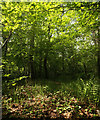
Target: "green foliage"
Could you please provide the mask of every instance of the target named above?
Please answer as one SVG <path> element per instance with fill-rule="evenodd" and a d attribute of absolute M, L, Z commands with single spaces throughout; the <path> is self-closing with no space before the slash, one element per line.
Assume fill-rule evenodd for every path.
<path fill-rule="evenodd" d="M 97 73 L 96 65 L 97 59 L 97 43 L 95 44 L 96 41 L 94 39 L 93 31 L 95 31 L 95 37 L 99 36 L 94 28 L 98 22 L 98 17 L 97 19 L 98 14 L 98 4 L 94 3 L 71 3 L 73 4 L 67 3 L 52 3 L 54 4 L 48 3 L 34 3 L 36 2 L 28 3 L 9 3 L 4 2 L 2 5 L 2 9 L 3 39 L 3 44 L 6 38 L 7 40 L 8 38 L 7 47 L 3 47 L 3 61 L 5 61 L 3 68 L 5 74 L 11 74 L 12 77 L 15 73 L 19 76 L 30 75 L 31 70 L 30 66 L 34 66 L 34 72 L 35 76 L 39 78 L 42 74 L 43 79 L 45 76 L 45 71 L 49 72 L 48 73 L 48 77 L 56 78 L 68 74 L 77 74 L 81 77 L 85 79 L 85 78 L 81 76 L 86 76 L 90 79 L 89 75 Z M 92 10 L 94 6 L 97 7 L 93 14 Z M 45 57 L 47 59 L 46 63 L 44 64 Z M 93 28 L 91 30 L 90 27 L 92 24 Z M 11 37 L 9 39 L 10 33 L 12 33 Z M 83 67 L 85 62 L 86 68 Z M 66 12 L 62 13 L 63 9 Z M 90 6 L 90 11 L 89 9 L 87 6 Z M 90 21 L 90 23 L 85 23 Z M 80 8 L 82 7 L 83 11 Z M 45 69 L 43 66 L 46 66 Z"/>
<path fill-rule="evenodd" d="M 83 101 L 85 100 L 90 103 L 94 102 L 95 104 L 99 104 L 100 99 L 100 95 L 99 90 L 100 92 L 100 87 L 97 81 L 98 80 L 92 79 L 91 79 L 87 81 L 85 81 L 81 78 L 77 80 L 77 81 L 69 83 L 68 85 L 64 85 L 63 83 L 62 88 L 62 89 L 67 91 L 67 93 L 68 93 L 75 96 L 76 97 L 80 97 L 80 100 Z"/>

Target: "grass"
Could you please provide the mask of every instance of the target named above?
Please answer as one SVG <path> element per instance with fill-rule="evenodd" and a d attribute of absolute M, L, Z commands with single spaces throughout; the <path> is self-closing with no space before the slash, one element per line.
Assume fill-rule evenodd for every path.
<path fill-rule="evenodd" d="M 46 81 L 39 81 L 39 80 L 36 82 L 35 83 L 31 81 L 30 82 L 26 82 L 26 85 L 18 86 L 11 88 L 7 94 L 3 95 L 2 100 L 3 109 L 5 109 L 7 110 L 6 114 L 11 113 L 9 117 L 13 116 L 17 117 L 17 116 L 29 118 L 40 118 L 38 119 L 47 118 L 53 119 L 56 118 L 72 119 L 85 118 L 95 118 L 96 116 L 100 117 L 98 112 L 100 108 L 99 101 L 100 103 L 100 96 L 99 91 L 100 89 L 98 83 L 94 80 L 85 81 L 85 82 L 81 79 L 76 80 L 78 81 L 69 82 L 51 81 L 50 80 Z"/>
<path fill-rule="evenodd" d="M 71 92 L 71 94 L 79 98 L 80 98 L 81 102 L 83 100 L 89 101 L 87 102 L 92 102 L 96 104 L 99 104 L 100 98 L 100 86 L 96 80 L 92 80 L 90 79 L 89 81 L 85 81 L 80 78 L 79 80 L 78 78 L 78 80 L 74 82 L 70 82 L 69 84 L 64 84 L 64 82 L 61 89 L 64 90 L 69 90 L 67 91 Z"/>

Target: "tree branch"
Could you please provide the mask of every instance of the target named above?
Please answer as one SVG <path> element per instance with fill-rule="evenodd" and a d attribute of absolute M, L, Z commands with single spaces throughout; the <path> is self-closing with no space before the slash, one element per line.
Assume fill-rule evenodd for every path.
<path fill-rule="evenodd" d="M 9 42 L 11 35 L 12 37 L 12 32 L 11 30 L 7 39 L 6 39 L 1 47 L 1 48 L 5 48 L 4 47 L 6 44 L 8 40 Z"/>

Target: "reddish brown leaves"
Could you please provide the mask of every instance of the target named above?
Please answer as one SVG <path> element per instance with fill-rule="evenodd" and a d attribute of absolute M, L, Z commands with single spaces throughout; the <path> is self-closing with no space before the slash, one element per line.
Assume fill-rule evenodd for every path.
<path fill-rule="evenodd" d="M 26 99 L 22 98 L 19 101 L 19 103 L 12 103 L 12 101 L 7 103 L 7 101 L 9 98 L 7 100 L 7 95 L 6 97 L 3 97 L 3 108 L 6 108 L 13 115 L 17 117 L 19 117 L 17 116 L 23 117 L 23 116 L 27 118 L 40 119 L 42 118 L 47 119 L 47 118 L 54 119 L 63 119 L 61 118 L 68 119 L 86 118 L 93 118 L 95 116 L 100 116 L 100 111 L 95 109 L 97 107 L 92 104 L 90 104 L 90 105 L 84 102 L 80 101 L 74 97 L 68 96 L 64 93 L 60 91 L 58 91 L 54 93 L 48 93 L 43 95 L 39 94 L 36 95 L 32 94 L 32 90 L 28 85 L 28 88 L 21 92 L 19 96 L 24 94 L 25 98 Z M 30 95 L 29 93 L 30 90 Z"/>

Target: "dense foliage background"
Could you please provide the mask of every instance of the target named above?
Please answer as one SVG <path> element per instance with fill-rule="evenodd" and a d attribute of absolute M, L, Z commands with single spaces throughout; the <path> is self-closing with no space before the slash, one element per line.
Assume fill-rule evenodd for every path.
<path fill-rule="evenodd" d="M 9 2 L 5 3 L 6 2 L 2 3 L 2 8 L 3 40 L 2 48 L 3 54 L 3 76 L 17 77 L 24 76 L 29 76 L 33 79 L 38 78 L 56 78 L 60 76 L 74 75 L 81 78 L 85 79 L 89 79 L 93 75 L 97 76 L 97 71 L 100 75 L 100 50 L 99 45 L 100 47 L 99 28 L 99 3 L 63 3 L 41 2 L 37 3 L 33 2 L 29 3 L 25 2 Z"/>

